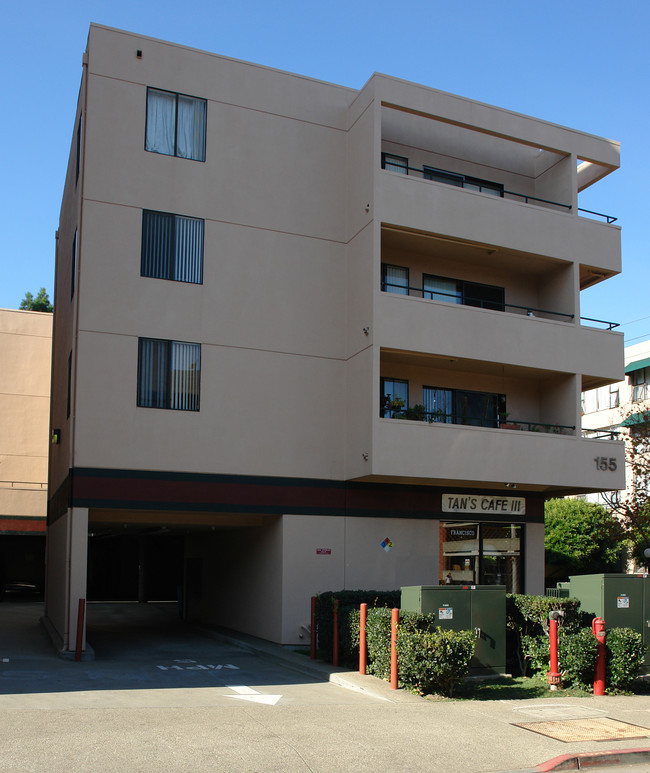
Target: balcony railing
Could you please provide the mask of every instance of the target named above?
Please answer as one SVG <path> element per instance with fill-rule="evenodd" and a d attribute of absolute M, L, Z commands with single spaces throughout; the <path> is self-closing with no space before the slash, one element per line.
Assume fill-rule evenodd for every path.
<path fill-rule="evenodd" d="M 419 287 L 409 286 L 402 284 L 392 283 L 383 279 L 382 284 L 382 291 L 394 294 L 412 296 L 428 300 L 440 300 L 437 296 L 443 296 L 443 300 L 454 303 L 458 305 L 463 305 L 501 311 L 508 310 L 531 317 L 547 315 L 568 321 L 575 319 L 574 314 L 553 311 L 532 306 L 526 306 L 477 298 L 464 297 L 460 303 L 458 294 L 448 293 L 438 290 L 430 290 Z M 602 324 L 610 331 L 620 326 L 620 323 L 580 316 L 580 320 Z"/>
<path fill-rule="evenodd" d="M 464 414 L 453 414 L 440 411 L 426 411 L 423 405 L 416 405 L 411 407 L 394 410 L 389 407 L 383 409 L 381 414 L 383 418 L 417 421 L 433 424 L 449 424 L 484 427 L 508 430 L 520 430 L 550 434 L 571 435 L 575 434 L 576 426 L 564 425 L 537 421 L 501 419 L 495 417 L 477 416 L 468 416 Z"/>
<path fill-rule="evenodd" d="M 582 429 L 581 434 L 583 438 L 595 440 L 619 440 L 621 437 L 621 432 L 616 430 L 600 430 Z"/>
<path fill-rule="evenodd" d="M 451 185 L 455 187 L 461 187 L 503 198 L 507 196 L 520 200 L 527 204 L 531 202 L 542 204 L 568 211 L 573 209 L 572 205 L 554 201 L 543 198 L 508 190 L 497 184 L 441 169 L 436 169 L 428 167 L 418 168 L 405 165 L 394 165 L 388 160 L 389 171 L 407 175 L 413 173 L 423 179 Z M 618 218 L 605 214 L 582 208 L 577 208 L 578 212 L 587 213 L 603 219 L 609 224 L 616 222 Z M 382 153 L 382 169 L 386 170 L 386 163 Z M 435 178 L 431 176 L 435 174 Z"/>

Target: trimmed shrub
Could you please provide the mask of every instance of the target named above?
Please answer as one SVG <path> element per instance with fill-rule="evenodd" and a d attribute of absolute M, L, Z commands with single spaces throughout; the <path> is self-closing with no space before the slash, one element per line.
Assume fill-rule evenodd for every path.
<path fill-rule="evenodd" d="M 607 632 L 606 641 L 606 685 L 608 689 L 619 690 L 624 690 L 628 689 L 641 670 L 647 648 L 643 643 L 641 634 L 629 628 L 614 628 Z"/>
<path fill-rule="evenodd" d="M 558 663 L 563 685 L 589 689 L 593 683 L 597 653 L 597 641 L 589 628 L 582 628 L 574 633 L 560 632 L 558 636 Z M 522 651 L 531 671 L 535 673 L 539 672 L 546 673 L 550 670 L 550 642 L 549 637 L 543 635 L 535 637 L 527 636 L 522 637 Z"/>
<path fill-rule="evenodd" d="M 358 619 L 359 607 L 361 603 L 367 603 L 370 609 L 374 607 L 400 607 L 400 591 L 356 591 L 342 590 L 338 592 L 328 591 L 317 596 L 316 609 L 317 645 L 320 658 L 331 662 L 333 654 L 333 601 L 338 598 L 339 604 L 339 658 L 342 665 L 353 667 L 358 663 L 359 650 L 358 631 L 359 624 Z"/>
<path fill-rule="evenodd" d="M 526 594 L 506 594 L 506 658 L 514 672 L 518 668 L 520 675 L 526 675 L 528 664 L 532 665 L 537 657 L 535 646 L 529 639 L 549 635 L 549 611 L 560 610 L 564 611 L 564 617 L 560 624 L 560 629 L 565 633 L 578 631 L 582 627 L 590 625 L 593 616 L 582 612 L 578 599 L 539 596 Z"/>
<path fill-rule="evenodd" d="M 444 630 L 440 628 L 429 630 L 416 627 L 419 621 L 410 621 L 398 627 L 397 642 L 398 668 L 400 681 L 405 685 L 415 689 L 422 694 L 437 693 L 452 697 L 455 686 L 463 681 L 468 672 L 475 645 L 475 634 L 471 631 Z"/>
<path fill-rule="evenodd" d="M 367 673 L 386 680 L 390 678 L 390 661 L 391 609 L 387 608 L 378 608 L 368 609 L 366 629 L 367 655 Z"/>

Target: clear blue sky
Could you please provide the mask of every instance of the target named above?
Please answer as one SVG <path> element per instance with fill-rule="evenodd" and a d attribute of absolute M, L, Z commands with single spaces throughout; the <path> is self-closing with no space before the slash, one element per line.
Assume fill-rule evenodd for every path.
<path fill-rule="evenodd" d="M 91 21 L 360 89 L 375 70 L 622 142 L 622 168 L 581 195 L 580 206 L 619 217 L 623 235 L 623 274 L 582 293 L 582 315 L 621 322 L 629 344 L 650 337 L 648 238 L 650 165 L 646 148 L 650 139 L 650 4 L 641 0 L 570 0 L 527 3 L 522 0 L 388 1 L 329 0 L 325 3 L 200 0 L 158 0 L 98 0 L 3 4 L 0 53 L 4 84 L 4 119 L 1 123 L 3 245 L 0 254 L 0 307 L 17 308 L 27 289 L 35 293 L 43 286 L 54 296 L 54 240 L 81 73 L 81 59 Z"/>

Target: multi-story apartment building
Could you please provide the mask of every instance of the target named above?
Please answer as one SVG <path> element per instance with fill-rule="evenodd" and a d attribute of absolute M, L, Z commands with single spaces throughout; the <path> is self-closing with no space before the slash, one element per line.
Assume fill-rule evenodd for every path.
<path fill-rule="evenodd" d="M 185 615 L 285 643 L 299 642 L 309 620 L 309 596 L 332 588 L 389 588 L 443 582 L 504 583 L 513 591 L 544 592 L 543 503 L 548 496 L 606 489 L 622 483 L 622 468 L 601 470 L 594 457 L 623 460 L 622 443 L 580 437 L 580 393 L 622 378 L 622 335 L 580 322 L 579 290 L 620 272 L 619 226 L 578 209 L 578 192 L 619 167 L 619 147 L 611 141 L 376 73 L 359 91 L 95 25 L 90 29 L 58 234 L 52 424 L 60 441 L 51 452 L 47 617 L 62 649 L 73 647 L 78 598 L 156 598 L 181 588 Z"/>
<path fill-rule="evenodd" d="M 44 581 L 44 571 L 49 435 L 50 378 L 52 339 L 52 313 L 0 309 L 0 599 L 7 584 L 15 592 L 23 586 L 42 592 Z"/>
<path fill-rule="evenodd" d="M 650 341 L 645 341 L 625 348 L 625 378 L 618 382 L 587 391 L 582 396 L 582 420 L 583 432 L 588 438 L 619 437 L 628 443 L 624 486 L 619 492 L 608 492 L 604 497 L 600 494 L 589 494 L 584 498 L 601 503 L 607 506 L 637 494 L 637 501 L 645 501 L 648 484 L 645 461 L 632 466 L 630 455 L 634 453 L 646 456 L 644 448 L 650 414 Z M 636 432 L 638 437 L 636 443 L 631 436 Z M 640 485 L 643 491 L 638 491 Z"/>

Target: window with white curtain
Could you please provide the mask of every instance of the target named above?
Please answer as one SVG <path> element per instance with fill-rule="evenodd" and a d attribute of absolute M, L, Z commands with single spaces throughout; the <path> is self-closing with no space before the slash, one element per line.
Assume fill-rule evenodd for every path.
<path fill-rule="evenodd" d="M 205 146 L 207 101 L 202 99 L 152 88 L 147 89 L 147 106 L 145 147 L 147 151 L 201 161 L 205 161 Z"/>
<path fill-rule="evenodd" d="M 387 292 L 405 295 L 409 295 L 409 269 L 405 267 L 396 266 L 388 264 L 382 264 L 382 291 Z"/>
<path fill-rule="evenodd" d="M 138 357 L 137 405 L 142 407 L 192 411 L 199 411 L 200 399 L 201 344 L 157 339 L 139 338 Z"/>
<path fill-rule="evenodd" d="M 201 284 L 202 280 L 204 233 L 204 220 L 167 213 L 143 210 L 141 258 L 141 276 Z"/>

